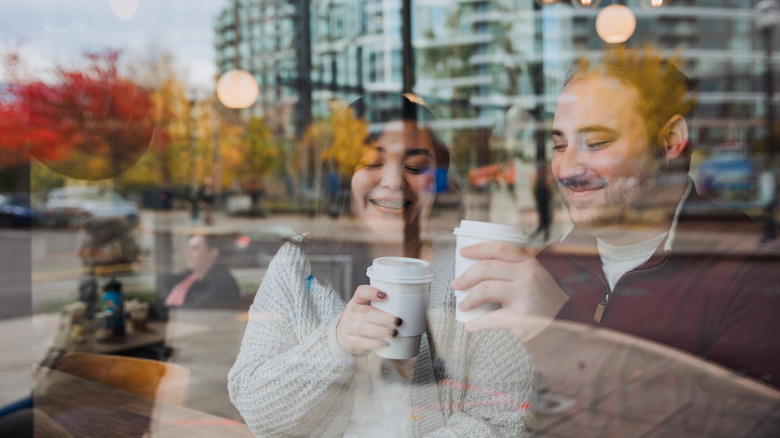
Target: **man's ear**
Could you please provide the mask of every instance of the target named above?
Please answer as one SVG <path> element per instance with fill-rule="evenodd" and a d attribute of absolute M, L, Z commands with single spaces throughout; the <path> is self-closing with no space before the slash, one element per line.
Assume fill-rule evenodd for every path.
<path fill-rule="evenodd" d="M 667 122 L 662 131 L 664 134 L 661 140 L 665 151 L 665 155 L 667 163 L 683 155 L 687 146 L 688 140 L 688 128 L 684 117 L 678 114 L 674 116 Z"/>

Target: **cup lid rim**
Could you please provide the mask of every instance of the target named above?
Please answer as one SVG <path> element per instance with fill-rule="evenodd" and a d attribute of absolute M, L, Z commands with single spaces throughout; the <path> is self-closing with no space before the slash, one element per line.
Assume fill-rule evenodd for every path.
<path fill-rule="evenodd" d="M 404 284 L 421 283 L 430 282 L 435 275 L 431 268 L 431 264 L 427 261 L 420 259 L 405 257 L 379 257 L 373 261 L 372 265 L 368 267 L 366 274 L 369 278 L 378 280 Z M 405 266 L 399 266 L 382 262 L 392 261 L 409 264 Z"/>
<path fill-rule="evenodd" d="M 527 237 L 522 233 L 518 227 L 511 225 L 501 224 L 486 222 L 465 220 L 461 220 L 460 226 L 455 228 L 453 232 L 454 235 L 471 236 L 481 238 L 488 240 L 493 240 L 522 243 L 527 242 Z"/>

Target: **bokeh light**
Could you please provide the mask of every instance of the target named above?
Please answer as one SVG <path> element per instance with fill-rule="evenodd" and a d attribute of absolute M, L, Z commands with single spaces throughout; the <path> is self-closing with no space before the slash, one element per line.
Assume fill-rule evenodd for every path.
<path fill-rule="evenodd" d="M 140 0 L 109 0 L 109 4 L 114 14 L 119 18 L 124 20 L 128 20 L 135 16 L 140 4 Z"/>
<path fill-rule="evenodd" d="M 629 39 L 634 33 L 636 26 L 636 18 L 634 14 L 628 7 L 621 5 L 610 5 L 601 10 L 596 19 L 596 29 L 600 38 L 606 42 L 612 44 L 622 43 Z"/>
<path fill-rule="evenodd" d="M 640 0 L 640 4 L 642 8 L 647 9 L 651 9 L 658 8 L 663 6 L 667 6 L 670 2 L 670 0 Z"/>
<path fill-rule="evenodd" d="M 602 0 L 572 0 L 572 5 L 577 8 L 585 9 L 592 8 L 596 8 L 600 5 L 601 1 Z"/>
<path fill-rule="evenodd" d="M 236 69 L 225 72 L 219 79 L 217 85 L 217 95 L 219 99 L 226 107 L 235 109 L 246 108 L 255 103 L 259 93 L 259 88 L 256 80 L 253 75 L 243 70 Z"/>

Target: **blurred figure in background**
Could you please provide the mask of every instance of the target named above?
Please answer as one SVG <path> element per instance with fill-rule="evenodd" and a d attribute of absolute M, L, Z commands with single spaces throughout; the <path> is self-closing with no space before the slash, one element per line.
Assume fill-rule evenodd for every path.
<path fill-rule="evenodd" d="M 213 236 L 202 234 L 191 236 L 188 242 L 186 251 L 187 269 L 171 278 L 170 282 L 172 286 L 164 300 L 165 307 L 193 307 L 206 308 L 235 306 L 240 300 L 240 288 L 228 268 L 218 263 L 219 253 L 220 251 Z"/>
<path fill-rule="evenodd" d="M 537 238 L 539 234 L 543 234 L 543 242 L 547 242 L 549 239 L 552 220 L 551 202 L 552 192 L 549 175 L 543 164 L 537 168 L 533 186 L 533 193 L 538 215 L 538 227 L 529 237 L 529 242 Z"/>
<path fill-rule="evenodd" d="M 266 213 L 263 207 L 262 201 L 266 194 L 264 181 L 260 177 L 252 176 L 247 183 L 247 190 L 249 193 L 251 204 L 250 215 L 256 216 L 265 217 Z"/>
<path fill-rule="evenodd" d="M 216 196 L 213 177 L 207 176 L 204 180 L 204 182 L 198 192 L 198 202 L 203 214 L 204 225 L 213 225 L 214 223 L 213 214 L 216 201 Z"/>

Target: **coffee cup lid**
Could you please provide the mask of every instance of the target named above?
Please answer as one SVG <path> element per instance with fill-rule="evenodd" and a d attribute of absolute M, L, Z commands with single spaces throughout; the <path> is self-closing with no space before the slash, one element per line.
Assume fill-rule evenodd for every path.
<path fill-rule="evenodd" d="M 518 227 L 509 225 L 467 220 L 461 220 L 460 226 L 454 229 L 454 235 L 470 236 L 490 240 L 496 240 L 524 244 L 527 240 Z"/>
<path fill-rule="evenodd" d="M 420 259 L 404 257 L 381 257 L 374 259 L 373 263 L 367 270 L 367 276 L 372 279 L 393 283 L 406 284 L 414 284 L 430 282 L 434 276 L 429 262 Z"/>

